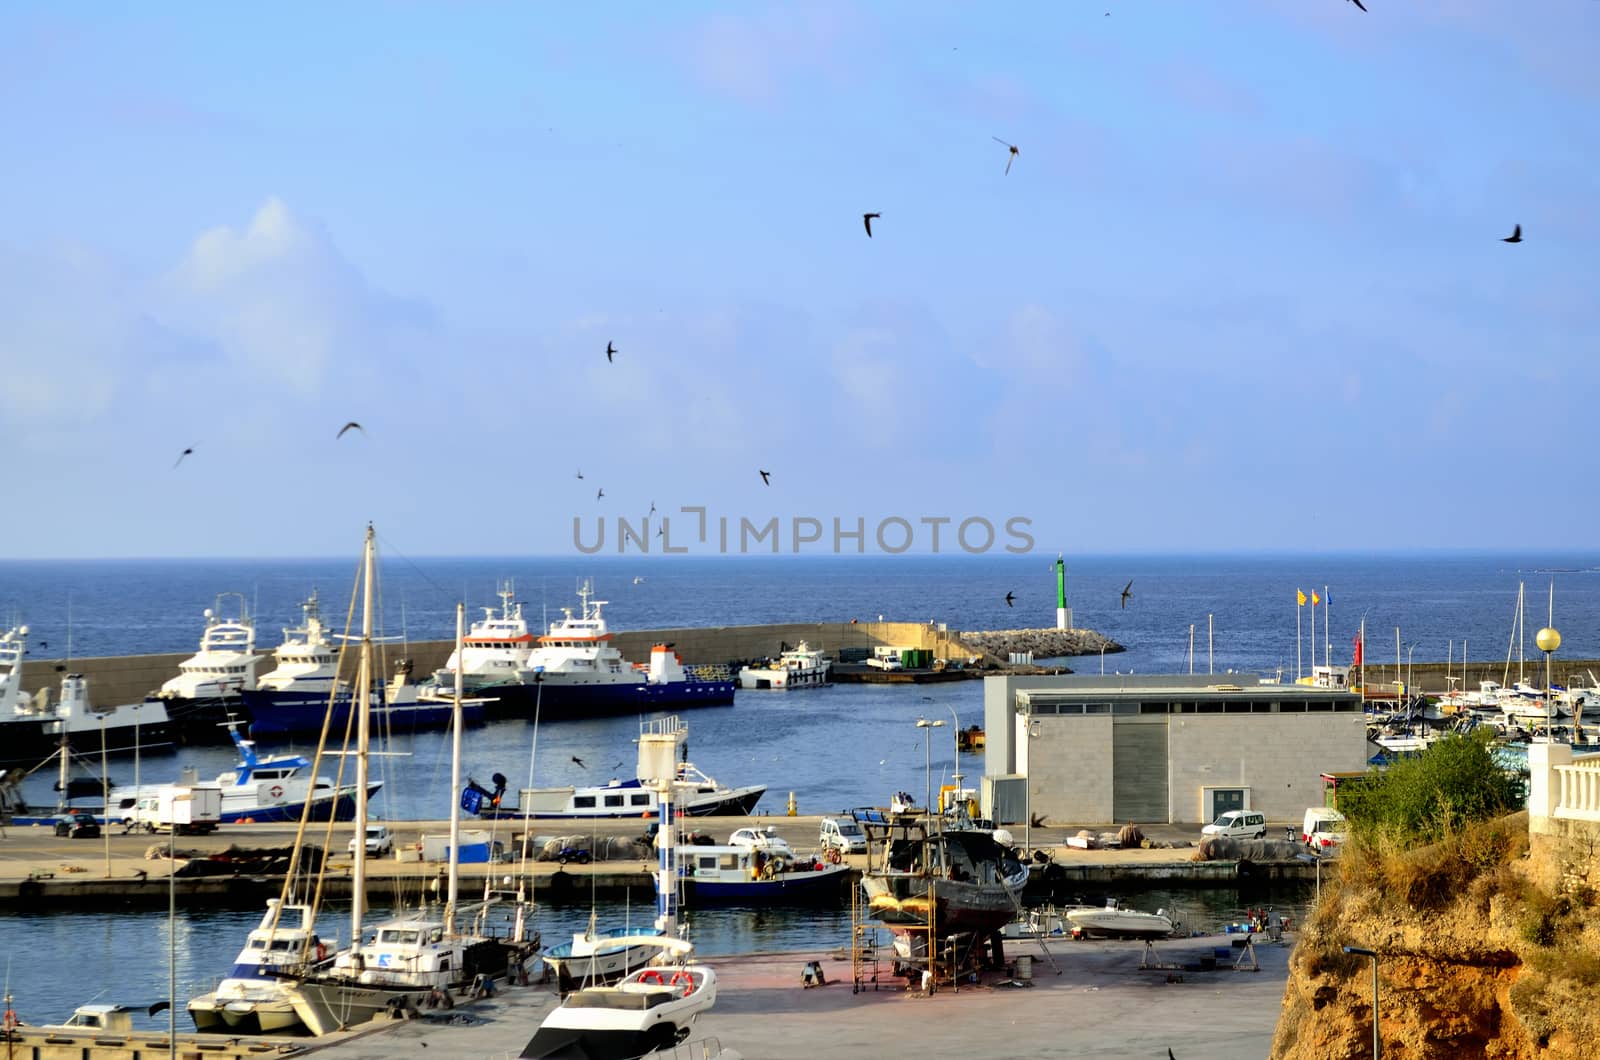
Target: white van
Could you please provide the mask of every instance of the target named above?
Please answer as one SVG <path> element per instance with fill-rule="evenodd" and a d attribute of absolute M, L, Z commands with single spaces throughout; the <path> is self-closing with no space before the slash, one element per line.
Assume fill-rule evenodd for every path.
<path fill-rule="evenodd" d="M 1348 826 L 1345 816 L 1336 810 L 1324 807 L 1312 807 L 1306 809 L 1301 832 L 1301 839 L 1305 846 L 1313 852 L 1326 855 L 1334 852 L 1338 846 L 1348 838 Z"/>
<path fill-rule="evenodd" d="M 1222 814 L 1213 822 L 1202 829 L 1202 834 L 1209 837 L 1238 838 L 1264 838 L 1266 834 L 1266 820 L 1263 812 L 1247 810 L 1232 810 Z"/>
<path fill-rule="evenodd" d="M 820 823 L 819 844 L 824 850 L 835 849 L 845 853 L 865 853 L 867 849 L 867 840 L 864 832 L 856 821 L 850 818 L 823 817 Z"/>

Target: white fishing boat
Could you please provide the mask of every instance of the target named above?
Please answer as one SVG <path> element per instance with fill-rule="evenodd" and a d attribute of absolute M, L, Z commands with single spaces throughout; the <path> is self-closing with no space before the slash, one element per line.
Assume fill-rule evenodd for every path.
<path fill-rule="evenodd" d="M 443 667 L 435 671 L 431 680 L 423 685 L 424 698 L 450 697 L 457 685 L 459 671 L 461 693 L 475 696 L 494 686 L 519 684 L 518 674 L 533 647 L 534 638 L 523 616 L 523 604 L 514 600 L 514 585 L 508 581 L 497 592 L 502 604 L 497 615 L 494 607 L 484 607 L 484 619 L 472 623 L 461 643 L 451 654 Z"/>
<path fill-rule="evenodd" d="M 162 701 L 179 736 L 189 742 L 215 742 L 222 739 L 222 727 L 239 715 L 243 706 L 242 694 L 256 688 L 256 670 L 263 657 L 254 653 L 254 626 L 241 593 L 224 593 L 218 595 L 215 608 L 204 610 L 206 624 L 197 653 L 180 664 L 180 673 L 163 684 L 158 692 L 147 698 Z M 230 600 L 236 602 L 231 618 L 226 605 Z"/>
<path fill-rule="evenodd" d="M 831 671 L 832 661 L 820 651 L 810 649 L 806 641 L 801 641 L 796 648 L 782 650 L 777 659 L 742 667 L 738 674 L 739 688 L 752 690 L 771 689 L 784 689 L 822 686 L 828 682 Z"/>
<path fill-rule="evenodd" d="M 517 818 L 586 820 L 655 816 L 660 809 L 657 790 L 642 778 L 613 779 L 608 784 L 584 787 L 571 786 L 521 789 L 517 807 L 502 805 L 506 779 L 501 773 L 493 774 L 494 790 L 487 789 L 468 778 L 462 801 L 468 812 L 491 818 Z M 765 785 L 726 787 L 687 761 L 677 765 L 676 808 L 687 816 L 749 816 L 767 789 Z"/>
<path fill-rule="evenodd" d="M 278 898 L 271 898 L 259 926 L 251 931 L 228 976 L 214 990 L 190 1000 L 187 1007 L 197 1031 L 251 1034 L 283 1034 L 304 1033 L 306 1029 L 278 975 L 280 971 L 325 960 L 327 948 L 314 932 L 312 908 L 305 904 L 283 904 Z"/>
<path fill-rule="evenodd" d="M 1122 908 L 1115 899 L 1109 899 L 1104 907 L 1080 907 L 1067 910 L 1064 915 L 1074 930 L 1089 936 L 1123 938 L 1158 938 L 1170 936 L 1175 931 L 1173 922 L 1163 909 L 1153 914 Z"/>
<path fill-rule="evenodd" d="M 145 702 L 97 710 L 90 706 L 86 679 L 79 673 L 63 674 L 59 700 L 52 703 L 48 687 L 31 696 L 14 686 L 12 674 L 4 672 L 6 653 L 19 652 L 26 626 L 0 637 L 0 728 L 0 767 L 17 766 L 32 767 L 55 752 L 64 740 L 80 754 L 104 752 L 113 755 L 166 750 L 172 748 L 172 726 L 163 702 Z"/>

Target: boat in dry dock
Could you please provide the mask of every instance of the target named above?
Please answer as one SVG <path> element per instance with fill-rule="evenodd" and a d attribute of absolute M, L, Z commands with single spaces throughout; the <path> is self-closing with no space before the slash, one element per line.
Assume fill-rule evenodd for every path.
<path fill-rule="evenodd" d="M 868 833 L 869 867 L 861 879 L 867 894 L 869 914 L 897 934 L 936 932 L 939 938 L 959 934 L 991 935 L 1015 918 L 1030 869 L 989 831 L 973 828 L 945 828 L 942 821 L 911 813 L 856 812 L 855 817 Z"/>

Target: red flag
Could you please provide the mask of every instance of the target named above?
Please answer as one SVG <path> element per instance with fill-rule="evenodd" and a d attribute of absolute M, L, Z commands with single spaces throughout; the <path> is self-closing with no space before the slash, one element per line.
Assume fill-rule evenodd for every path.
<path fill-rule="evenodd" d="M 1363 642 L 1359 632 L 1353 639 L 1353 659 L 1352 666 L 1359 667 L 1363 665 Z"/>

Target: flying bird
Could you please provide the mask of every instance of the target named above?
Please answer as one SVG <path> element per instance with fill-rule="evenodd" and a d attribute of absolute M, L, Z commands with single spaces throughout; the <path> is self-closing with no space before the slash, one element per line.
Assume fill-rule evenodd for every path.
<path fill-rule="evenodd" d="M 657 537 L 664 537 L 666 527 L 664 525 L 658 529 Z"/>
<path fill-rule="evenodd" d="M 336 436 L 336 440 L 341 437 L 347 432 L 352 429 L 358 430 L 365 434 L 364 428 L 358 422 L 350 421 L 341 428 Z"/>
<path fill-rule="evenodd" d="M 571 761 L 582 768 L 586 768 L 586 766 L 582 759 L 577 756 L 571 756 Z"/>
<path fill-rule="evenodd" d="M 1516 224 L 1512 235 L 1508 237 L 1504 237 L 1501 241 L 1509 243 L 1518 243 L 1522 242 L 1522 237 L 1520 224 Z"/>
<path fill-rule="evenodd" d="M 1007 147 L 1009 151 L 1009 155 L 1004 174 L 1008 175 L 1012 164 L 1019 156 L 1019 149 L 1014 145 L 997 137 L 991 137 L 997 142 Z"/>
<path fill-rule="evenodd" d="M 612 342 L 608 341 L 606 352 L 608 363 L 613 363 L 614 355 L 616 351 Z"/>
<path fill-rule="evenodd" d="M 173 466 L 175 470 L 180 465 L 182 460 L 193 453 L 193 447 L 184 449 Z"/>
<path fill-rule="evenodd" d="M 1009 590 L 1004 599 L 1009 607 L 1014 607 L 1014 594 Z"/>
<path fill-rule="evenodd" d="M 874 212 L 872 213 L 863 213 L 863 219 L 867 237 L 872 238 L 872 232 L 871 221 L 875 218 L 880 218 L 882 214 Z"/>
<path fill-rule="evenodd" d="M 1364 6 L 1361 0 L 1351 0 L 1358 8 L 1364 12 L 1368 11 Z M 1169 1056 L 1170 1054 L 1170 1048 L 1169 1050 Z"/>
<path fill-rule="evenodd" d="M 771 473 L 765 470 L 760 470 L 759 472 L 764 484 L 770 486 L 769 477 Z"/>
<path fill-rule="evenodd" d="M 599 499 L 603 499 L 604 495 L 603 488 L 597 489 L 597 502 Z"/>
<path fill-rule="evenodd" d="M 581 468 L 576 471 L 576 478 L 581 481 L 584 477 L 582 474 Z"/>
<path fill-rule="evenodd" d="M 1132 580 L 1130 580 L 1121 592 L 1121 607 L 1125 609 L 1128 600 L 1132 598 L 1131 590 Z"/>
<path fill-rule="evenodd" d="M 655 514 L 657 508 L 651 500 L 649 511 L 646 516 Z"/>

